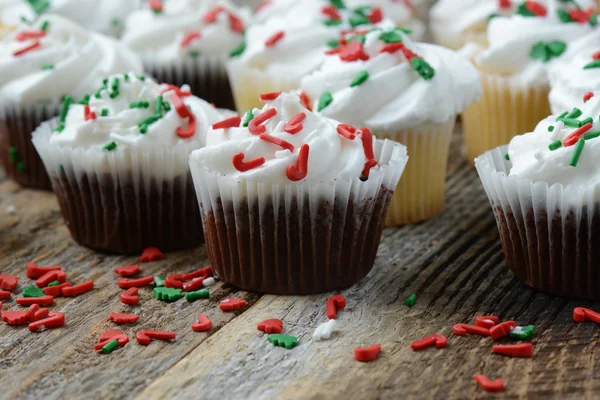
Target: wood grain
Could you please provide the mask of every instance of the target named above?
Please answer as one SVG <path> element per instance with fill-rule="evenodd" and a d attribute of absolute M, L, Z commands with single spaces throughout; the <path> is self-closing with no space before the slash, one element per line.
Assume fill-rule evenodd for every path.
<path fill-rule="evenodd" d="M 29 283 L 24 273 L 27 262 L 63 265 L 73 283 L 94 279 L 95 290 L 75 299 L 58 299 L 53 309 L 67 314 L 67 325 L 61 329 L 34 334 L 23 328 L 0 324 L 0 385 L 2 398 L 173 398 L 316 398 L 444 398 L 490 398 L 475 383 L 472 377 L 476 372 L 506 379 L 506 392 L 492 397 L 519 398 L 596 398 L 600 397 L 599 363 L 594 353 L 598 338 L 598 325 L 572 323 L 572 311 L 575 306 L 599 306 L 593 303 L 551 297 L 522 286 L 506 268 L 493 216 L 477 175 L 460 157 L 460 136 L 454 138 L 447 190 L 447 205 L 443 212 L 428 222 L 398 229 L 386 229 L 373 271 L 358 284 L 341 292 L 347 297 L 348 308 L 339 313 L 339 332 L 329 341 L 311 342 L 313 330 L 326 319 L 324 312 L 326 294 L 313 296 L 278 296 L 251 294 L 220 284 L 211 289 L 211 299 L 191 303 L 181 300 L 170 305 L 153 299 L 149 288 L 141 289 L 141 306 L 131 307 L 119 303 L 114 267 L 136 262 L 135 258 L 102 254 L 77 246 L 69 237 L 52 194 L 23 190 L 5 179 L 0 180 L 0 271 L 15 274 L 21 278 L 17 294 Z M 491 354 L 491 338 L 453 336 L 450 329 L 455 322 L 470 322 L 479 314 L 491 314 L 523 324 L 535 324 L 534 359 L 513 359 Z M 130 311 L 143 315 L 137 324 L 121 326 L 132 342 L 108 356 L 97 354 L 91 349 L 100 332 L 115 325 L 106 320 L 110 311 Z M 209 264 L 203 247 L 192 251 L 169 254 L 164 261 L 142 265 L 142 275 L 192 270 Z M 299 346 L 291 350 L 275 347 L 255 327 L 261 320 L 276 317 L 284 320 L 284 332 L 299 337 Z M 151 328 L 177 331 L 178 337 L 174 343 L 153 342 L 146 348 L 135 343 L 135 330 Z M 447 349 L 412 352 L 409 342 L 431 333 L 447 334 L 449 341 Z M 375 362 L 364 364 L 353 361 L 353 348 L 380 342 L 384 350 Z M 228 296 L 244 297 L 251 305 L 235 314 L 218 311 L 218 301 Z M 192 333 L 190 326 L 199 313 L 207 313 L 215 327 L 208 333 Z M 415 306 L 409 309 L 403 302 L 413 292 L 419 297 Z M 14 298 L 3 309 L 15 309 Z M 10 205 L 17 207 L 14 215 L 6 211 Z"/>

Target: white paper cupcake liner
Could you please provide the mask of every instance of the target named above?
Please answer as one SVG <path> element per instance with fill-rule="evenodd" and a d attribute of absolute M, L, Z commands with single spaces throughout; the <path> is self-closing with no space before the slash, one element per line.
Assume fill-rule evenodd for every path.
<path fill-rule="evenodd" d="M 509 146 L 503 146 L 485 153 L 476 159 L 475 164 L 496 218 L 502 244 L 508 266 L 523 283 L 545 292 L 557 295 L 589 299 L 600 299 L 600 183 L 588 187 L 555 185 L 550 186 L 544 182 L 537 182 L 508 175 L 512 164 L 504 158 Z"/>
<path fill-rule="evenodd" d="M 107 152 L 96 149 L 68 148 L 50 144 L 50 138 L 59 121 L 55 119 L 42 124 L 33 134 L 33 142 L 43 161 L 49 175 L 60 205 L 62 213 L 74 239 L 81 244 L 95 249 L 127 254 L 138 254 L 149 246 L 155 246 L 164 251 L 172 251 L 199 246 L 204 242 L 199 211 L 187 160 L 190 152 L 195 148 L 181 143 L 170 149 L 130 149 Z"/>
<path fill-rule="evenodd" d="M 299 182 L 282 185 L 271 185 L 265 182 L 241 182 L 208 170 L 190 159 L 190 163 L 205 230 L 207 247 L 213 268 L 224 281 L 247 290 L 280 294 L 306 294 L 330 291 L 351 285 L 363 278 L 372 268 L 383 228 L 388 206 L 394 190 L 407 162 L 406 148 L 396 142 L 376 140 L 375 155 L 381 165 L 371 170 L 368 180 L 335 180 L 316 183 Z"/>

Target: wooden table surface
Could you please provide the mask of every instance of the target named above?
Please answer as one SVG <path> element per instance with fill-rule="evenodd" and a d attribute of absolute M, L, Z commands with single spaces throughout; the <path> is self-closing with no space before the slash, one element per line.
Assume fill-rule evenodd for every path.
<path fill-rule="evenodd" d="M 96 289 L 77 298 L 58 298 L 51 310 L 65 312 L 67 322 L 63 328 L 33 334 L 25 328 L 0 324 L 0 398 L 152 398 L 205 399 L 338 398 L 350 399 L 459 398 L 598 398 L 600 394 L 600 360 L 595 357 L 599 328 L 593 323 L 576 324 L 571 320 L 574 306 L 594 307 L 594 303 L 547 296 L 523 286 L 506 267 L 493 215 L 476 173 L 460 156 L 460 137 L 456 135 L 452 148 L 447 187 L 447 203 L 443 212 L 426 223 L 385 231 L 373 271 L 359 283 L 341 292 L 346 296 L 348 307 L 338 315 L 339 331 L 330 341 L 312 342 L 312 332 L 325 320 L 325 299 L 332 294 L 287 297 L 249 293 L 221 283 L 212 287 L 210 299 L 189 303 L 183 299 L 170 305 L 154 299 L 150 288 L 142 288 L 140 306 L 121 305 L 113 268 L 137 262 L 135 257 L 109 256 L 78 246 L 69 236 L 53 194 L 21 189 L 15 184 L 0 177 L 0 271 L 20 277 L 19 287 L 4 309 L 17 309 L 14 300 L 31 281 L 25 277 L 25 264 L 62 265 L 73 283 L 94 280 Z M 533 359 L 508 358 L 491 353 L 492 339 L 477 336 L 459 337 L 450 333 L 453 323 L 471 323 L 477 315 L 494 314 L 504 320 L 513 319 L 520 325 L 535 324 Z M 138 323 L 119 327 L 130 336 L 130 343 L 109 355 L 95 353 L 92 348 L 102 330 L 117 327 L 106 319 L 111 311 L 141 314 Z M 164 261 L 142 264 L 142 275 L 189 271 L 209 265 L 204 247 L 189 251 L 167 254 Z M 297 336 L 300 344 L 292 350 L 274 347 L 255 326 L 266 318 L 282 318 L 286 333 Z M 176 342 L 152 342 L 147 348 L 136 343 L 135 332 L 143 328 L 177 331 Z M 412 352 L 410 342 L 433 332 L 448 336 L 448 348 Z M 477 373 L 505 379 L 506 391 L 492 395 L 481 390 L 471 377 Z M 380 343 L 383 349 L 377 361 L 361 364 L 353 359 L 353 348 Z M 249 304 L 243 311 L 225 313 L 218 309 L 219 300 L 232 296 L 245 298 Z M 210 333 L 194 333 L 189 326 L 203 312 L 214 322 Z M 411 309 L 403 302 L 413 292 L 419 297 Z"/>

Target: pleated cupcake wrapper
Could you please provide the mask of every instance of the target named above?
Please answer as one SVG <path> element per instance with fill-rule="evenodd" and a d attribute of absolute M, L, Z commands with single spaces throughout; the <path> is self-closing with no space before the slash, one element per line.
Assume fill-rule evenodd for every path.
<path fill-rule="evenodd" d="M 489 150 L 509 143 L 514 136 L 533 131 L 539 122 L 550 115 L 550 110 L 548 98 L 549 86 L 533 86 L 514 77 L 504 77 L 481 73 L 481 80 L 483 94 L 479 102 L 472 104 L 462 115 L 464 137 L 466 148 L 466 155 L 469 163 L 473 164 L 474 158 Z"/>
<path fill-rule="evenodd" d="M 235 106 L 227 73 L 225 66 L 226 61 L 224 57 L 203 55 L 175 61 L 167 64 L 156 58 L 156 55 L 142 55 L 142 59 L 145 72 L 153 77 L 161 83 L 167 83 L 179 86 L 187 84 L 191 87 L 193 94 L 220 108 L 234 109 Z"/>
<path fill-rule="evenodd" d="M 600 183 L 585 188 L 577 186 L 549 185 L 543 182 L 537 182 L 508 175 L 512 165 L 504 158 L 509 146 L 503 146 L 485 153 L 475 160 L 476 167 L 494 212 L 508 266 L 523 283 L 545 292 L 557 295 L 587 299 L 600 299 Z"/>
<path fill-rule="evenodd" d="M 416 128 L 407 129 L 392 133 L 373 132 L 376 137 L 389 139 L 401 143 L 406 146 L 410 160 L 397 187 L 390 206 L 386 222 L 386 226 L 399 226 L 426 220 L 438 213 L 443 208 L 445 183 L 448 156 L 451 139 L 456 119 L 453 117 L 443 124 L 426 124 Z"/>
<path fill-rule="evenodd" d="M 375 146 L 375 154 L 381 165 L 372 169 L 368 180 L 334 180 L 317 183 L 293 183 L 282 185 L 273 185 L 263 182 L 238 181 L 208 170 L 191 159 L 190 165 L 199 201 L 205 231 L 207 248 L 213 268 L 224 281 L 246 290 L 279 294 L 307 294 L 329 291 L 352 285 L 364 277 L 372 268 L 384 225 L 385 218 L 391 197 L 408 159 L 405 147 L 395 142 L 378 140 Z"/>
<path fill-rule="evenodd" d="M 300 80 L 286 76 L 281 76 L 245 66 L 242 62 L 236 60 L 227 64 L 227 70 L 229 77 L 237 111 L 242 114 L 251 109 L 256 108 L 262 108 L 264 104 L 260 99 L 260 94 L 279 91 L 288 92 L 298 89 L 300 86 Z"/>
<path fill-rule="evenodd" d="M 0 160 L 9 178 L 14 180 L 24 187 L 47 190 L 51 190 L 51 185 L 42 162 L 31 142 L 32 132 L 43 122 L 58 115 L 60 110 L 60 104 L 34 105 L 22 105 L 5 102 L 0 107 Z"/>
<path fill-rule="evenodd" d="M 145 149 L 117 150 L 109 152 L 98 149 L 72 149 L 51 144 L 50 135 L 59 122 L 55 119 L 42 124 L 34 133 L 33 142 L 41 157 L 47 170 L 60 205 L 62 213 L 74 239 L 81 244 L 95 249 L 124 254 L 138 254 L 149 246 L 155 246 L 166 252 L 195 247 L 204 243 L 200 215 L 187 159 L 194 147 L 184 144 L 179 144 L 170 149 L 149 150 Z"/>

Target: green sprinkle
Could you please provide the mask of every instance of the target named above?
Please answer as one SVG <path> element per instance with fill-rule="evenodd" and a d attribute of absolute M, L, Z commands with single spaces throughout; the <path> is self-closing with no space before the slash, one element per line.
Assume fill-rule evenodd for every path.
<path fill-rule="evenodd" d="M 582 111 L 579 109 L 575 107 L 571 112 L 566 115 L 566 118 L 577 118 L 581 116 L 582 115 Z"/>
<path fill-rule="evenodd" d="M 335 8 L 340 9 L 348 9 L 343 1 L 344 0 L 330 0 L 330 2 Z"/>
<path fill-rule="evenodd" d="M 330 48 L 335 48 L 339 47 L 339 40 L 333 39 L 329 40 L 328 39 L 327 46 Z"/>
<path fill-rule="evenodd" d="M 136 108 L 149 108 L 150 105 L 148 101 L 136 101 L 138 102 L 134 102 L 130 103 L 130 107 L 131 109 Z"/>
<path fill-rule="evenodd" d="M 102 347 L 101 351 L 105 354 L 109 354 L 119 347 L 119 344 L 117 340 L 111 340 L 111 341 L 106 344 L 106 345 Z"/>
<path fill-rule="evenodd" d="M 282 334 L 271 334 L 267 336 L 267 340 L 276 346 L 283 347 L 287 349 L 291 349 L 298 345 L 298 339 L 294 336 Z"/>
<path fill-rule="evenodd" d="M 165 102 L 163 103 L 164 109 L 167 113 L 168 112 L 170 111 L 171 107 L 169 103 L 167 102 Z"/>
<path fill-rule="evenodd" d="M 140 133 L 142 134 L 146 134 L 149 125 L 161 119 L 163 117 L 160 115 L 153 115 L 141 121 L 138 125 L 140 129 Z"/>
<path fill-rule="evenodd" d="M 580 127 L 585 125 L 589 123 L 592 123 L 593 125 L 593 119 L 592 117 L 588 117 L 588 118 L 583 119 L 585 120 L 580 121 Z"/>
<path fill-rule="evenodd" d="M 362 84 L 369 78 L 369 73 L 366 71 L 361 71 L 354 79 L 350 84 L 350 87 L 360 86 Z"/>
<path fill-rule="evenodd" d="M 373 8 L 370 6 L 361 6 L 354 8 L 352 11 L 357 14 L 364 16 L 367 16 L 369 11 Z"/>
<path fill-rule="evenodd" d="M 504 160 L 510 161 L 510 157 L 508 153 L 506 153 L 504 157 L 506 159 Z"/>
<path fill-rule="evenodd" d="M 109 115 L 109 111 L 108 108 L 102 108 L 101 112 L 101 116 L 104 117 L 108 116 Z"/>
<path fill-rule="evenodd" d="M 417 298 L 416 294 L 412 294 L 405 300 L 405 304 L 410 307 L 413 307 L 416 302 Z"/>
<path fill-rule="evenodd" d="M 401 35 L 397 32 L 393 30 L 381 33 L 378 38 L 388 44 L 403 42 L 403 40 L 402 35 Z"/>
<path fill-rule="evenodd" d="M 413 30 L 409 28 L 396 27 L 395 30 L 398 30 L 406 34 L 407 35 L 409 35 L 413 33 Z"/>
<path fill-rule="evenodd" d="M 210 294 L 208 289 L 200 289 L 202 290 L 194 291 L 186 293 L 185 298 L 188 302 L 192 302 L 200 299 L 204 299 L 209 298 Z"/>
<path fill-rule="evenodd" d="M 138 80 L 139 80 L 143 82 L 145 81 L 146 77 L 143 75 L 137 75 Z"/>
<path fill-rule="evenodd" d="M 61 283 L 57 280 L 55 281 L 54 281 L 48 284 L 48 287 L 56 286 L 60 284 Z M 64 166 L 63 168 L 61 164 L 61 166 L 64 170 Z"/>
<path fill-rule="evenodd" d="M 553 132 L 555 128 L 555 126 L 551 125 L 546 129 L 550 132 Z"/>
<path fill-rule="evenodd" d="M 49 20 L 48 22 L 47 20 L 43 22 L 41 26 L 41 30 L 46 32 L 49 29 L 50 25 Z"/>
<path fill-rule="evenodd" d="M 63 124 L 61 124 L 59 125 L 55 128 L 53 132 L 57 132 L 58 133 L 62 132 L 65 128 L 65 125 Z"/>
<path fill-rule="evenodd" d="M 332 94 L 330 92 L 326 91 L 320 96 L 317 109 L 319 112 L 321 111 L 329 105 L 330 105 L 333 100 Z"/>
<path fill-rule="evenodd" d="M 600 68 L 600 60 L 595 60 L 589 63 L 584 66 L 584 69 L 589 69 Z"/>
<path fill-rule="evenodd" d="M 117 147 L 117 146 L 116 142 L 112 141 L 108 143 L 102 148 L 102 149 L 106 151 L 114 151 Z"/>
<path fill-rule="evenodd" d="M 353 15 L 349 18 L 349 22 L 352 28 L 355 28 L 361 25 L 365 25 L 370 23 L 369 19 L 365 16 L 357 14 L 354 15 Z"/>
<path fill-rule="evenodd" d="M 562 113 L 556 118 L 556 121 L 558 121 L 562 118 L 566 117 L 569 114 L 568 111 L 566 111 Z"/>
<path fill-rule="evenodd" d="M 252 109 L 250 109 L 245 113 L 243 121 L 243 127 L 247 127 L 249 123 L 254 117 Z"/>
<path fill-rule="evenodd" d="M 332 20 L 327 20 L 323 22 L 324 25 L 329 26 L 338 26 L 342 24 L 342 21 L 340 20 L 330 19 Z"/>
<path fill-rule="evenodd" d="M 45 296 L 45 294 L 43 290 L 39 288 L 35 285 L 29 285 L 24 289 L 22 293 L 23 297 L 40 297 Z"/>
<path fill-rule="evenodd" d="M 533 46 L 530 51 L 530 52 L 529 56 L 533 59 L 540 60 L 544 62 L 548 62 L 550 60 L 550 56 L 549 51 L 546 45 L 542 42 L 538 42 L 533 45 Z"/>
<path fill-rule="evenodd" d="M 359 35 L 353 35 L 348 38 L 348 43 L 354 41 L 361 42 L 359 43 L 364 44 L 366 40 L 366 39 L 365 35 L 361 34 L 357 34 Z"/>
<path fill-rule="evenodd" d="M 39 15 L 45 12 L 50 6 L 50 2 L 46 0 L 27 0 L 27 1 L 33 10 L 36 15 Z"/>
<path fill-rule="evenodd" d="M 510 337 L 514 339 L 523 340 L 527 340 L 533 335 L 535 328 L 534 324 L 522 327 L 518 326 L 509 332 Z"/>
<path fill-rule="evenodd" d="M 113 99 L 117 98 L 120 94 L 120 92 L 119 91 L 115 91 L 111 93 L 110 92 L 109 96 L 112 100 Z"/>
<path fill-rule="evenodd" d="M 125 82 L 129 82 L 130 80 L 129 74 L 125 73 L 124 75 L 123 73 L 123 78 Z"/>
<path fill-rule="evenodd" d="M 580 138 L 575 146 L 574 152 L 570 161 L 569 165 L 573 167 L 576 167 L 582 154 L 585 144 L 585 140 L 582 138 Z"/>
<path fill-rule="evenodd" d="M 201 56 L 201 51 L 196 50 L 193 50 L 189 51 L 188 55 L 192 57 L 197 57 Z"/>
<path fill-rule="evenodd" d="M 84 95 L 83 99 L 78 102 L 78 104 L 83 105 L 89 105 L 90 96 L 91 95 L 87 94 L 85 95 Z"/>
<path fill-rule="evenodd" d="M 25 165 L 22 161 L 18 161 L 20 162 L 17 162 L 16 167 L 17 172 L 23 172 L 25 169 Z"/>
<path fill-rule="evenodd" d="M 155 114 L 158 115 L 162 115 L 163 103 L 163 99 L 162 95 L 158 95 L 155 104 Z"/>
<path fill-rule="evenodd" d="M 414 70 L 418 72 L 421 77 L 425 80 L 429 80 L 433 78 L 435 74 L 435 70 L 424 60 L 422 58 L 414 57 L 411 62 Z"/>
<path fill-rule="evenodd" d="M 552 151 L 554 151 L 561 147 L 562 147 L 562 142 L 560 140 L 556 140 L 549 145 L 549 149 Z"/>
<path fill-rule="evenodd" d="M 120 86 L 120 80 L 117 78 L 115 78 L 111 86 L 111 89 L 114 91 L 118 91 Z"/>
<path fill-rule="evenodd" d="M 24 16 L 20 16 L 20 20 L 24 23 L 28 25 L 31 25 L 31 22 Z"/>
<path fill-rule="evenodd" d="M 489 15 L 487 19 L 488 22 L 495 18 L 500 16 L 501 15 L 497 13 L 493 13 Z"/>
<path fill-rule="evenodd" d="M 12 146 L 8 148 L 9 156 L 9 160 L 10 164 L 16 164 L 19 160 L 19 152 L 17 147 Z"/>
<path fill-rule="evenodd" d="M 59 120 L 64 123 L 69 110 L 70 105 L 72 104 L 73 100 L 71 96 L 65 96 L 62 103 L 61 110 L 59 116 Z"/>
<path fill-rule="evenodd" d="M 42 67 L 41 65 L 42 70 L 50 70 L 54 68 L 54 65 L 52 64 L 42 64 Z"/>
<path fill-rule="evenodd" d="M 155 287 L 164 287 L 165 282 L 166 278 L 166 275 L 162 274 L 164 275 L 160 275 L 154 276 L 154 283 Z"/>
<path fill-rule="evenodd" d="M 522 16 L 527 17 L 535 17 L 535 14 L 534 14 L 527 8 L 525 3 L 519 5 L 515 13 Z"/>
<path fill-rule="evenodd" d="M 567 47 L 566 43 L 562 41 L 553 41 L 549 43 L 548 42 L 547 47 L 548 49 L 553 56 L 557 57 L 563 54 Z"/>
<path fill-rule="evenodd" d="M 557 14 L 560 20 L 564 23 L 566 23 L 573 22 L 573 21 L 569 14 L 565 11 L 561 9 L 557 9 Z"/>
<path fill-rule="evenodd" d="M 229 57 L 234 58 L 232 57 L 237 57 L 244 53 L 244 52 L 246 48 L 246 43 L 244 42 L 234 49 L 229 53 Z"/>
<path fill-rule="evenodd" d="M 591 26 L 595 27 L 598 23 L 598 15 L 597 13 L 593 13 L 590 17 L 590 19 L 589 21 Z"/>
<path fill-rule="evenodd" d="M 596 131 L 592 132 L 589 132 L 583 135 L 584 140 L 588 140 L 596 138 L 600 136 L 600 131 Z"/>
<path fill-rule="evenodd" d="M 119 26 L 121 24 L 121 20 L 118 18 L 114 18 L 111 20 L 111 24 L 114 26 Z"/>
<path fill-rule="evenodd" d="M 183 297 L 182 290 L 178 289 L 162 287 L 155 287 L 153 290 L 153 294 L 155 298 L 162 301 L 171 302 L 178 300 Z"/>
<path fill-rule="evenodd" d="M 581 125 L 581 121 L 571 118 L 561 118 L 558 120 L 563 122 L 565 126 L 574 127 L 580 127 Z"/>

